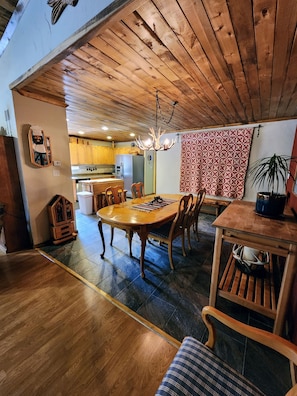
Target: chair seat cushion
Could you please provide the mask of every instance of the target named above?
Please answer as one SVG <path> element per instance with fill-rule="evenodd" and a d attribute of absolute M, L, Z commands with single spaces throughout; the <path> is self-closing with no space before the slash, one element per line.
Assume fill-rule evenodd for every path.
<path fill-rule="evenodd" d="M 155 228 L 152 230 L 150 232 L 151 235 L 155 235 L 157 237 L 168 238 L 172 224 L 172 221 L 166 223 L 165 224 L 158 228 Z"/>
<path fill-rule="evenodd" d="M 155 395 L 162 396 L 168 395 L 173 396 L 189 395 L 209 396 L 224 395 L 228 396 L 235 395 L 245 395 L 247 396 L 264 395 L 261 391 L 240 374 L 230 367 L 219 358 L 206 346 L 194 338 L 190 337 L 186 337 L 183 341 L 176 355 L 162 381 Z"/>

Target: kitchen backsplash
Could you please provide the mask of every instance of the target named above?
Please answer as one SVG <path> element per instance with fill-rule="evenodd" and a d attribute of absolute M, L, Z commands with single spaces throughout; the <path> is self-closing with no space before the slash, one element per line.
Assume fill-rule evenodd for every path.
<path fill-rule="evenodd" d="M 82 165 L 71 165 L 72 175 L 89 174 L 113 174 L 115 171 L 115 166 L 113 165 L 106 165 L 100 164 L 96 165 L 92 164 L 86 164 Z"/>

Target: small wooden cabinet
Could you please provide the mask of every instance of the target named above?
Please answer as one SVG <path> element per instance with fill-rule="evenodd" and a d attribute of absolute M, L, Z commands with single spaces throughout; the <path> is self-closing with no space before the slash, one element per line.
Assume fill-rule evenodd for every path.
<path fill-rule="evenodd" d="M 71 239 L 75 239 L 77 235 L 74 229 L 74 218 L 73 205 L 71 202 L 61 195 L 55 195 L 52 199 L 48 205 L 48 211 L 49 219 L 51 227 L 51 233 L 52 239 L 54 244 L 58 244 L 66 241 Z"/>

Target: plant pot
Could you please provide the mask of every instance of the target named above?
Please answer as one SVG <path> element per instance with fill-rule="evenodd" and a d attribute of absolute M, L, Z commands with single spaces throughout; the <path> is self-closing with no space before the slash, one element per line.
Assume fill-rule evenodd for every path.
<path fill-rule="evenodd" d="M 269 192 L 258 192 L 257 194 L 256 207 L 256 213 L 267 217 L 276 218 L 282 216 L 286 203 L 287 196 L 284 194 L 276 194 Z"/>

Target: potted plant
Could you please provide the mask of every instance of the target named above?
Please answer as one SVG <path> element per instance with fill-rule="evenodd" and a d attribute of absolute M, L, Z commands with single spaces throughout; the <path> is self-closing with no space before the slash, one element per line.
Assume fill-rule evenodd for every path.
<path fill-rule="evenodd" d="M 262 191 L 257 193 L 256 206 L 256 213 L 269 217 L 278 217 L 282 215 L 286 204 L 287 196 L 283 191 L 284 191 L 287 180 L 290 176 L 290 164 L 291 160 L 297 161 L 295 160 L 297 159 L 290 156 L 273 154 L 271 157 L 265 157 L 253 163 L 250 168 L 249 172 L 248 172 L 252 179 L 252 185 L 257 185 L 260 187 L 265 186 L 270 191 Z M 280 188 L 282 188 L 282 192 L 279 192 Z"/>

